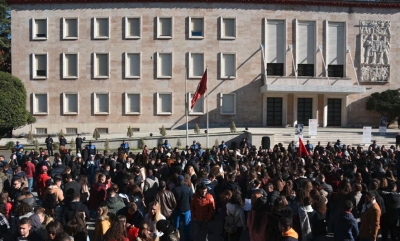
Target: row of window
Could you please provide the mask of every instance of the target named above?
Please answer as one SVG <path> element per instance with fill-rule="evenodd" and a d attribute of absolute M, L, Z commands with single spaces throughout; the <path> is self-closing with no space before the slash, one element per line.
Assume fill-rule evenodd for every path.
<path fill-rule="evenodd" d="M 72 127 L 68 127 L 66 128 L 65 129 L 65 133 L 68 135 L 75 135 L 79 133 L 78 130 L 78 128 Z M 47 128 L 39 127 L 37 128 L 35 128 L 35 134 L 40 135 L 46 135 L 48 134 L 48 130 Z M 109 132 L 108 128 L 101 127 L 97 127 L 99 128 L 96 128 L 100 134 L 108 134 Z M 141 130 L 138 128 L 132 128 L 134 132 L 138 132 Z"/>
<path fill-rule="evenodd" d="M 92 34 L 93 39 L 100 39 L 98 40 L 110 39 L 111 21 L 111 17 L 93 17 Z M 142 17 L 124 17 L 123 21 L 125 26 L 124 31 L 124 39 L 140 39 L 142 36 Z M 173 17 L 156 17 L 157 39 L 172 39 L 173 37 L 174 28 Z M 79 37 L 79 18 L 62 18 L 62 39 L 67 40 L 77 40 Z M 47 40 L 49 35 L 48 30 L 48 18 L 36 18 L 31 20 L 32 33 L 31 38 L 33 40 Z M 236 39 L 236 17 L 219 17 L 220 31 L 220 39 Z M 189 17 L 188 24 L 189 39 L 204 39 L 204 17 Z"/>
<path fill-rule="evenodd" d="M 62 75 L 64 79 L 75 79 L 79 78 L 79 66 L 83 66 L 79 62 L 79 53 L 62 53 Z M 110 78 L 110 52 L 105 53 L 93 53 L 93 77 L 97 79 L 106 79 Z M 136 52 L 134 53 L 124 53 L 125 58 L 124 73 L 124 77 L 127 79 L 137 79 L 141 78 L 141 52 Z M 157 78 L 172 78 L 173 74 L 173 56 L 172 52 L 156 52 L 156 60 Z M 236 76 L 236 53 L 220 53 L 220 79 L 234 79 Z M 32 54 L 32 79 L 48 79 L 48 53 L 41 53 L 39 54 Z M 204 53 L 188 53 L 188 78 L 201 78 L 205 69 L 205 62 Z"/>
<path fill-rule="evenodd" d="M 108 115 L 111 113 L 110 104 L 110 92 L 97 92 L 92 95 L 93 102 L 92 110 L 94 115 Z M 123 113 L 126 115 L 138 115 L 142 114 L 142 102 L 140 93 L 124 93 L 124 98 Z M 173 92 L 161 92 L 156 94 L 156 103 L 157 115 L 173 115 Z M 66 93 L 62 93 L 62 111 L 63 115 L 79 115 L 79 93 L 68 92 Z M 33 115 L 49 115 L 49 93 L 32 93 L 32 111 Z M 220 115 L 236 115 L 236 93 L 219 93 L 220 101 Z M 202 115 L 205 113 L 204 106 L 204 99 L 203 96 L 196 102 L 196 104 L 189 114 L 193 115 Z M 189 93 L 188 98 L 190 103 L 194 93 Z"/>
<path fill-rule="evenodd" d="M 316 55 L 320 53 L 323 59 L 323 63 L 326 68 L 324 72 L 325 77 L 341 77 L 346 76 L 344 65 L 346 67 L 346 24 L 343 22 L 331 22 L 325 21 L 325 49 L 321 46 L 317 46 L 317 21 L 295 21 L 295 45 L 286 46 L 286 20 L 266 20 L 266 29 L 265 48 L 263 52 L 265 64 L 266 74 L 272 76 L 287 76 L 285 65 L 287 56 L 289 56 L 295 64 L 293 71 L 297 76 L 316 76 Z M 156 60 L 157 78 L 172 78 L 173 66 L 173 58 L 172 52 L 157 52 Z M 220 53 L 220 60 L 219 71 L 221 79 L 232 79 L 236 77 L 236 53 Z M 109 53 L 93 53 L 93 78 L 110 78 L 110 73 L 109 62 L 110 64 Z M 135 53 L 125 53 L 125 78 L 141 78 L 141 52 Z M 205 64 L 204 53 L 188 53 L 189 69 L 188 78 L 200 78 L 204 70 Z M 63 56 L 63 77 L 67 79 L 78 78 L 78 53 L 65 53 Z M 47 79 L 47 54 L 32 54 L 32 79 Z M 190 18 L 190 21 L 198 19 L 204 21 L 204 18 Z M 140 17 L 131 19 L 136 19 L 140 22 Z M 289 50 L 293 55 L 288 55 Z M 166 18 L 171 20 L 172 24 L 172 18 Z"/>

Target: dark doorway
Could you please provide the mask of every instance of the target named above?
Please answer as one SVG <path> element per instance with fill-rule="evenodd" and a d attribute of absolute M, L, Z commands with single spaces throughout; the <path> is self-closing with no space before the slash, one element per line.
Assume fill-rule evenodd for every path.
<path fill-rule="evenodd" d="M 304 126 L 308 126 L 309 122 L 309 119 L 312 119 L 312 98 L 298 98 L 297 115 L 297 123 L 300 124 L 304 124 Z"/>
<path fill-rule="evenodd" d="M 268 96 L 267 101 L 267 126 L 282 126 L 282 98 L 269 98 Z"/>
<path fill-rule="evenodd" d="M 330 126 L 341 126 L 341 113 L 342 99 L 330 98 L 328 100 L 328 106 L 327 121 L 327 125 Z"/>

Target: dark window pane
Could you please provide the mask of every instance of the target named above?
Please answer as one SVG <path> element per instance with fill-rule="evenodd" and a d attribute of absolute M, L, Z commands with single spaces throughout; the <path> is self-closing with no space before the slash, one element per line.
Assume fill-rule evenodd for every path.
<path fill-rule="evenodd" d="M 343 65 L 328 65 L 328 76 L 331 77 L 344 77 L 343 74 Z"/>
<path fill-rule="evenodd" d="M 284 64 L 282 63 L 267 63 L 267 75 L 270 76 L 283 76 L 283 72 Z"/>
<path fill-rule="evenodd" d="M 298 64 L 298 76 L 314 76 L 314 64 Z"/>

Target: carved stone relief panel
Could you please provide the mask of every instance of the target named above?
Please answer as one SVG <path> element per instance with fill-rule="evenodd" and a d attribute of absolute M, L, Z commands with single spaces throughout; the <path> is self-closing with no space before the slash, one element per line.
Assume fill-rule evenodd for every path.
<path fill-rule="evenodd" d="M 360 61 L 361 59 L 360 67 L 361 81 L 368 82 L 388 82 L 390 75 L 390 55 L 389 57 L 391 36 L 390 29 L 390 21 L 374 20 L 361 20 L 360 23 L 361 56 Z"/>

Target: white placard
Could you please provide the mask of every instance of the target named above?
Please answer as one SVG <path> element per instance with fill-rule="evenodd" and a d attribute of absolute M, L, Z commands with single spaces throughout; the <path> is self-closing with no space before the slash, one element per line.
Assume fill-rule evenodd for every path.
<path fill-rule="evenodd" d="M 371 143 L 371 136 L 372 128 L 367 126 L 368 127 L 363 127 L 363 143 Z"/>
<path fill-rule="evenodd" d="M 316 119 L 309 119 L 309 133 L 310 137 L 312 135 L 315 135 L 313 136 L 317 135 L 318 120 Z"/>

